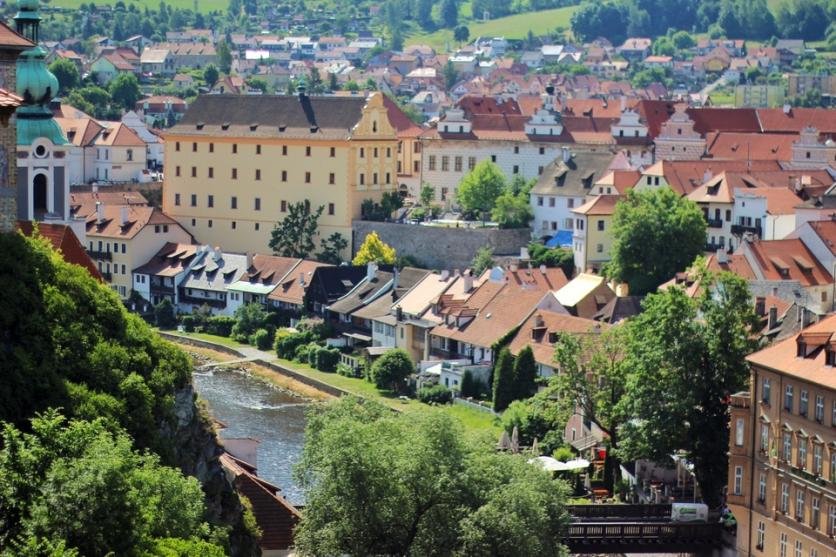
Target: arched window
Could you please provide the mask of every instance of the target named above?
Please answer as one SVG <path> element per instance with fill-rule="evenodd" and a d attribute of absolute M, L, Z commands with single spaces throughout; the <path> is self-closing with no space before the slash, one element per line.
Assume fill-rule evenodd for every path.
<path fill-rule="evenodd" d="M 33 180 L 33 208 L 36 216 L 41 216 L 48 211 L 48 188 L 46 175 L 42 174 L 37 174 Z"/>

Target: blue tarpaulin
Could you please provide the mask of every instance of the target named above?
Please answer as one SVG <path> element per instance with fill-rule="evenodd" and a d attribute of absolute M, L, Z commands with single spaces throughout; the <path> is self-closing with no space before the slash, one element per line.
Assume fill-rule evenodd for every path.
<path fill-rule="evenodd" d="M 564 230 L 566 231 L 559 231 L 547 241 L 546 241 L 545 245 L 550 248 L 561 247 L 572 247 L 572 238 L 573 234 L 572 231 Z"/>

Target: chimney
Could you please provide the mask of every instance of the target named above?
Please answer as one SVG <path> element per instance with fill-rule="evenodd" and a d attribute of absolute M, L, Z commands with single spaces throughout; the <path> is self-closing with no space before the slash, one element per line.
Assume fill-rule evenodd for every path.
<path fill-rule="evenodd" d="M 709 181 L 712 177 L 713 176 L 711 172 L 710 168 L 706 168 L 706 169 L 703 176 L 703 184 Z"/>
<path fill-rule="evenodd" d="M 305 274 L 304 272 L 300 272 L 299 275 L 299 285 L 303 287 L 305 286 Z"/>
<path fill-rule="evenodd" d="M 464 293 L 468 293 L 472 291 L 473 287 L 473 278 L 472 273 L 468 272 L 462 275 L 463 283 Z"/>
<path fill-rule="evenodd" d="M 376 262 L 371 262 L 367 263 L 367 270 L 366 279 L 370 281 L 374 278 L 376 273 L 378 269 L 378 266 Z"/>
<path fill-rule="evenodd" d="M 395 294 L 395 290 L 398 288 L 399 284 L 399 271 L 397 267 L 395 267 L 393 271 L 393 277 L 392 281 L 393 283 L 392 289 L 393 293 L 393 297 Z"/>
<path fill-rule="evenodd" d="M 395 307 L 396 311 L 396 321 L 398 322 L 402 322 L 403 320 L 403 311 L 400 305 L 399 305 Z"/>
<path fill-rule="evenodd" d="M 103 222 L 105 217 L 104 210 L 104 205 L 100 202 L 96 202 L 96 219 L 97 223 L 99 223 Z"/>
<path fill-rule="evenodd" d="M 716 252 L 716 258 L 718 263 L 721 264 L 727 264 L 728 262 L 728 255 L 725 249 L 721 248 L 719 248 Z"/>
<path fill-rule="evenodd" d="M 803 307 L 800 307 L 801 315 L 801 323 L 802 329 L 808 327 L 811 322 L 811 318 L 810 311 Z"/>
<path fill-rule="evenodd" d="M 120 226 L 123 227 L 127 225 L 128 221 L 128 214 L 129 208 L 126 206 L 121 206 L 120 209 Z"/>
<path fill-rule="evenodd" d="M 249 270 L 253 265 L 253 256 L 252 252 L 246 252 L 246 269 Z"/>
<path fill-rule="evenodd" d="M 547 269 L 546 265 L 545 264 L 541 264 L 539 267 L 539 270 L 541 274 L 546 275 Z"/>
<path fill-rule="evenodd" d="M 773 329 L 777 324 L 777 307 L 773 305 L 769 308 L 768 315 L 767 330 Z"/>
<path fill-rule="evenodd" d="M 456 268 L 455 270 L 454 268 L 453 275 L 455 277 L 457 277 L 461 275 L 461 273 L 460 269 Z"/>
<path fill-rule="evenodd" d="M 98 193 L 98 185 L 94 184 L 92 186 L 92 193 Z"/>
<path fill-rule="evenodd" d="M 757 316 L 764 317 L 766 309 L 765 308 L 765 297 L 756 297 L 755 310 Z"/>
<path fill-rule="evenodd" d="M 626 98 L 623 94 L 620 98 L 620 110 L 622 113 L 625 112 L 626 108 Z"/>
<path fill-rule="evenodd" d="M 569 162 L 571 158 L 571 154 L 569 148 L 564 146 L 563 148 L 562 146 L 562 159 L 564 163 L 568 163 Z"/>
<path fill-rule="evenodd" d="M 529 254 L 528 248 L 526 247 L 521 247 L 520 250 L 520 260 L 523 261 L 528 260 L 530 259 Z"/>
<path fill-rule="evenodd" d="M 447 269 L 441 271 L 440 279 L 442 282 L 446 281 L 450 277 L 450 273 L 449 270 L 445 270 Z"/>

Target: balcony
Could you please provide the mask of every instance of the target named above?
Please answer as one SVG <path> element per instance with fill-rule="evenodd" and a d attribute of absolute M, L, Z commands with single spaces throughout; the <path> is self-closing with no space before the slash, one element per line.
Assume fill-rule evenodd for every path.
<path fill-rule="evenodd" d="M 706 219 L 707 226 L 710 228 L 722 228 L 723 226 L 723 220 L 721 219 Z"/>
<path fill-rule="evenodd" d="M 110 282 L 112 279 L 112 273 L 110 272 L 100 271 L 100 273 L 105 281 Z"/>
<path fill-rule="evenodd" d="M 193 304 L 199 306 L 205 304 L 210 307 L 219 308 L 226 308 L 226 300 L 220 300 L 216 298 L 207 298 L 190 295 L 186 295 L 182 289 L 180 292 L 179 301 L 186 304 Z"/>
<path fill-rule="evenodd" d="M 708 242 L 705 246 L 705 251 L 715 252 L 718 250 L 726 250 L 726 246 L 724 244 L 712 243 Z"/>
<path fill-rule="evenodd" d="M 746 234 L 752 234 L 758 238 L 762 238 L 762 229 L 760 226 L 756 226 L 732 225 L 731 228 L 731 233 L 736 236 L 742 236 Z"/>
<path fill-rule="evenodd" d="M 88 255 L 93 259 L 103 260 L 108 261 L 112 261 L 112 252 L 108 251 L 88 251 Z"/>

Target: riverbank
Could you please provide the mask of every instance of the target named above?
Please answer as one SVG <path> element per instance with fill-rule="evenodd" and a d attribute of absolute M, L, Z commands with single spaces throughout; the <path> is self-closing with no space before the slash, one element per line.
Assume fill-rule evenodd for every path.
<path fill-rule="evenodd" d="M 326 373 L 296 362 L 278 359 L 274 353 L 261 351 L 251 346 L 238 343 L 228 338 L 200 333 L 181 333 L 164 330 L 161 335 L 172 341 L 185 346 L 216 350 L 235 359 L 244 359 L 261 360 L 270 369 L 264 369 L 265 377 L 286 378 L 303 384 L 333 395 L 350 394 L 381 403 L 399 412 L 414 413 L 441 412 L 458 420 L 467 431 L 475 434 L 492 436 L 494 442 L 502 430 L 495 415 L 461 405 L 430 406 L 413 399 L 405 400 L 380 391 L 365 379 L 340 376 L 334 373 Z M 252 364 L 258 366 L 260 361 Z"/>

